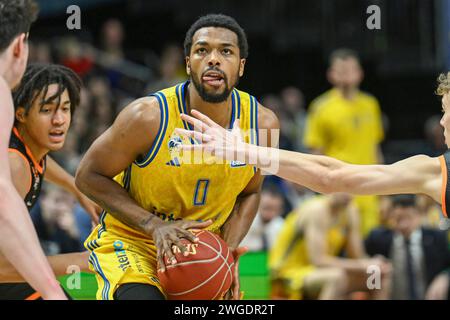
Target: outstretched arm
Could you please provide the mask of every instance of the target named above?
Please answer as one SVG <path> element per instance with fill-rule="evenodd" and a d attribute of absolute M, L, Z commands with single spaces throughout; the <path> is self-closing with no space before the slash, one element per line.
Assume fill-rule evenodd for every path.
<path fill-rule="evenodd" d="M 321 193 L 345 192 L 355 194 L 376 194 L 380 195 L 395 194 L 426 194 L 441 203 L 440 197 L 442 185 L 441 168 L 439 159 L 421 155 L 408 158 L 390 165 L 353 165 L 325 156 L 313 155 L 256 146 L 244 143 L 236 130 L 230 132 L 219 126 L 208 117 L 195 110 L 191 112 L 196 118 L 186 115 L 182 115 L 183 119 L 194 125 L 195 131 L 176 129 L 181 134 L 193 137 L 202 141 L 201 145 L 182 146 L 184 150 L 200 149 L 214 151 L 215 155 L 224 158 L 232 156 L 238 159 L 242 159 L 248 163 L 255 165 L 263 170 Z"/>
<path fill-rule="evenodd" d="M 393 194 L 415 194 L 422 193 L 430 196 L 440 203 L 440 193 L 442 180 L 439 159 L 421 155 L 408 158 L 390 165 L 352 165 L 329 157 L 304 154 L 282 150 L 270 150 L 262 150 L 251 147 L 244 154 L 258 156 L 258 165 L 263 165 L 269 162 L 279 162 L 279 168 L 270 172 L 295 183 L 301 184 L 315 191 L 322 193 L 344 192 L 361 195 L 370 194 L 384 195 Z"/>
<path fill-rule="evenodd" d="M 22 199 L 17 192 L 11 180 L 10 169 L 8 155 L 8 146 L 13 120 L 13 104 L 9 88 L 4 80 L 0 76 L 0 162 L 2 165 L 0 167 L 0 234 L 2 238 L 0 242 L 0 251 L 11 263 L 33 288 L 42 294 L 44 299 L 66 299 L 54 275 L 42 250 L 28 212 Z"/>
<path fill-rule="evenodd" d="M 66 275 L 70 273 L 70 267 L 74 267 L 78 268 L 82 272 L 91 272 L 89 269 L 89 265 L 88 261 L 89 257 L 89 252 L 79 252 L 55 255 L 56 256 L 48 256 L 47 258 L 52 269 L 56 276 L 61 276 Z M 0 255 L 0 283 L 19 283 L 26 282 L 24 279 L 17 271 L 8 260 L 4 257 Z"/>

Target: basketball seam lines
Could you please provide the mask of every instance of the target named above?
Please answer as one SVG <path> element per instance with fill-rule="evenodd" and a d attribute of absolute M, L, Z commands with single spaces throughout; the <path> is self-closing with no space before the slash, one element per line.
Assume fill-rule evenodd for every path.
<path fill-rule="evenodd" d="M 231 284 L 232 282 L 232 272 L 228 264 L 228 258 L 230 254 L 230 252 L 229 248 L 227 248 L 228 250 L 227 254 L 226 261 L 224 261 L 224 265 L 225 263 L 228 267 L 228 270 L 223 278 L 221 286 L 213 298 L 213 300 L 215 300 L 219 294 L 221 292 L 225 282 L 229 274 L 231 273 Z"/>
<path fill-rule="evenodd" d="M 216 260 L 221 257 L 224 262 L 218 270 L 212 275 L 207 279 L 202 282 L 195 287 L 185 291 L 178 293 L 172 293 L 168 292 L 168 294 L 175 296 L 177 296 L 189 293 L 195 290 L 209 282 L 226 264 L 228 268 L 226 275 L 230 274 L 231 268 L 234 264 L 234 261 L 231 265 L 229 265 L 227 260 L 226 261 L 222 255 L 222 245 L 219 240 L 215 237 L 214 238 L 219 245 L 220 247 L 220 252 L 218 251 L 213 247 L 206 243 L 202 241 L 199 243 L 203 244 L 208 247 L 214 252 L 218 254 L 218 256 L 213 259 L 204 260 L 200 261 L 190 261 L 178 264 L 174 266 L 172 266 L 172 268 L 180 265 L 185 265 L 199 263 L 204 263 Z M 229 253 L 229 249 L 228 251 L 227 258 L 228 260 Z M 223 280 L 221 288 L 223 287 Z M 215 298 L 217 295 L 216 293 Z"/>

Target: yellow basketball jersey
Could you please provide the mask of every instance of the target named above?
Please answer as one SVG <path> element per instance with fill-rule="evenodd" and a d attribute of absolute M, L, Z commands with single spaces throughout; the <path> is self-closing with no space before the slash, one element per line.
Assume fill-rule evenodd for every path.
<path fill-rule="evenodd" d="M 152 94 L 159 101 L 160 115 L 160 127 L 152 145 L 145 158 L 136 160 L 125 170 L 113 179 L 126 189 L 131 197 L 143 208 L 156 215 L 166 221 L 182 219 L 202 221 L 213 219 L 213 224 L 207 229 L 214 232 L 218 232 L 233 210 L 237 197 L 246 186 L 254 175 L 256 171 L 255 167 L 236 161 L 219 164 L 207 164 L 185 163 L 177 148 L 180 143 L 197 143 L 192 139 L 182 139 L 173 131 L 177 128 L 190 128 L 190 124 L 180 119 L 180 113 L 187 113 L 185 95 L 189 81 Z M 230 127 L 238 117 L 242 131 L 250 133 L 245 137 L 246 142 L 258 144 L 257 129 L 257 102 L 255 98 L 247 93 L 234 89 L 232 93 L 232 107 Z M 105 212 L 101 218 L 101 227 L 99 231 L 99 237 L 103 229 L 108 229 L 128 237 L 148 240 L 147 236 L 129 227 L 115 218 L 109 213 Z"/>
<path fill-rule="evenodd" d="M 293 211 L 287 216 L 283 227 L 279 234 L 277 239 L 269 253 L 269 262 L 270 268 L 276 272 L 280 276 L 292 269 L 304 267 L 311 265 L 312 263 L 309 257 L 307 246 L 303 229 L 298 227 L 298 221 L 302 211 L 302 207 L 309 204 L 313 201 L 324 201 L 323 196 L 316 196 L 306 202 L 300 207 L 299 211 Z M 326 234 L 327 254 L 334 256 L 338 256 L 340 252 L 343 248 L 346 242 L 348 221 L 346 214 L 341 214 L 338 220 L 328 229 Z"/>

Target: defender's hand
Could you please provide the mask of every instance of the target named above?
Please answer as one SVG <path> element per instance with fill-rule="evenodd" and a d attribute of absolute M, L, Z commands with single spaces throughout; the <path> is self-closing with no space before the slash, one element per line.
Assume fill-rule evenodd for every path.
<path fill-rule="evenodd" d="M 240 119 L 235 120 L 232 131 L 230 131 L 222 127 L 205 115 L 193 109 L 191 112 L 194 117 L 182 113 L 181 118 L 189 123 L 193 126 L 193 130 L 188 130 L 177 128 L 176 132 L 181 135 L 186 137 L 193 138 L 200 142 L 199 144 L 190 144 L 182 145 L 182 150 L 185 151 L 197 151 L 196 150 L 209 152 L 216 157 L 227 160 L 239 160 L 238 157 L 239 152 L 245 149 L 245 145 L 240 127 Z"/>

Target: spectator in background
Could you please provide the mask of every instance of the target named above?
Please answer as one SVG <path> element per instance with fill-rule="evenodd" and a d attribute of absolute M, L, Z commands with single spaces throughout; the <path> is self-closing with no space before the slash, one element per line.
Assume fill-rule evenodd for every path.
<path fill-rule="evenodd" d="M 297 88 L 293 86 L 285 87 L 281 92 L 281 97 L 284 109 L 288 116 L 284 123 L 285 127 L 282 127 L 282 131 L 284 128 L 284 133 L 288 136 L 291 142 L 293 143 L 294 151 L 302 152 L 306 151 L 303 141 L 304 131 L 306 123 L 306 114 L 304 106 L 304 97 L 302 92 Z"/>
<path fill-rule="evenodd" d="M 53 63 L 53 59 L 50 45 L 48 43 L 44 42 L 40 42 L 36 43 L 30 43 L 30 51 L 29 62 L 42 63 Z"/>
<path fill-rule="evenodd" d="M 334 87 L 315 99 L 310 105 L 304 141 L 305 145 L 310 148 L 313 153 L 322 154 L 353 164 L 371 164 L 382 163 L 383 159 L 379 145 L 384 136 L 380 108 L 378 102 L 375 97 L 360 91 L 359 87 L 364 75 L 358 56 L 354 51 L 347 49 L 339 49 L 331 53 L 329 61 L 330 66 L 327 75 L 329 81 Z M 361 228 L 363 235 L 367 235 L 370 230 L 379 224 L 379 204 L 376 196 L 359 196 L 355 198 L 361 217 Z"/>
<path fill-rule="evenodd" d="M 445 222 L 441 207 L 440 205 L 436 203 L 433 199 L 426 195 L 416 195 L 417 199 L 417 204 L 418 208 L 422 215 L 422 220 L 421 225 L 425 227 L 440 229 L 438 228 L 448 229 L 444 227 L 446 226 L 441 225 L 441 222 Z"/>
<path fill-rule="evenodd" d="M 80 245 L 79 233 L 75 223 L 73 210 L 75 205 L 75 200 L 71 194 L 60 188 L 47 184 L 41 196 L 39 207 L 32 211 L 32 218 L 44 251 L 48 255 L 52 255 L 64 253 L 84 251 Z"/>
<path fill-rule="evenodd" d="M 82 108 L 82 118 L 75 119 L 76 126 L 77 130 L 84 131 L 84 135 L 80 135 L 81 139 L 81 150 L 84 151 L 91 145 L 98 136 L 102 133 L 112 124 L 112 120 L 115 114 L 115 107 L 112 100 L 114 96 L 108 80 L 107 78 L 99 75 L 89 77 L 86 86 L 89 90 L 86 99 L 90 99 L 85 108 Z M 82 132 L 78 132 L 79 135 Z"/>
<path fill-rule="evenodd" d="M 284 212 L 284 196 L 275 186 L 271 185 L 264 188 L 261 193 L 261 198 L 258 211 L 256 216 L 246 236 L 241 243 L 241 246 L 245 246 L 249 248 L 250 251 L 266 251 L 271 248 L 283 225 L 284 219 L 281 217 Z"/>
<path fill-rule="evenodd" d="M 367 252 L 371 255 L 382 255 L 391 260 L 393 269 L 392 275 L 391 294 L 392 299 L 448 299 L 448 291 L 449 275 L 446 269 L 450 267 L 450 255 L 447 234 L 439 230 L 421 226 L 422 215 L 417 203 L 417 198 L 413 195 L 398 195 L 392 197 L 392 217 L 395 228 L 389 229 L 384 227 L 373 230 L 366 241 Z"/>
<path fill-rule="evenodd" d="M 294 144 L 290 139 L 288 135 L 291 120 L 289 114 L 283 106 L 283 102 L 280 97 L 274 94 L 268 94 L 263 96 L 261 100 L 261 104 L 265 105 L 270 109 L 278 116 L 280 123 L 280 127 L 279 148 L 281 149 L 290 150 L 294 150 Z"/>
<path fill-rule="evenodd" d="M 122 22 L 117 19 L 112 18 L 105 22 L 102 27 L 100 39 L 101 45 L 100 50 L 103 52 L 101 62 L 105 74 L 109 80 L 110 85 L 114 89 L 120 88 L 122 83 L 123 77 L 122 73 L 120 71 L 120 67 L 122 63 L 126 58 L 126 56 L 123 45 L 125 35 Z"/>
<path fill-rule="evenodd" d="M 448 149 L 445 143 L 444 130 L 440 123 L 441 116 L 436 115 L 427 119 L 425 123 L 424 129 L 427 142 L 426 149 L 424 153 L 432 157 L 436 157 L 442 155 Z"/>
<path fill-rule="evenodd" d="M 186 80 L 187 79 L 183 61 L 183 49 L 177 45 L 168 45 L 163 51 L 161 56 L 160 61 L 158 68 L 159 73 L 159 77 L 150 83 L 147 87 L 144 93 L 146 95 L 153 93 L 165 88 L 174 86 L 175 85 Z"/>
<path fill-rule="evenodd" d="M 80 77 L 84 77 L 90 73 L 93 70 L 95 61 L 93 54 L 87 45 L 81 43 L 77 38 L 73 37 L 66 37 L 61 40 L 59 48 L 60 58 L 59 56 L 60 63 L 76 72 Z"/>
<path fill-rule="evenodd" d="M 286 197 L 290 204 L 292 208 L 297 208 L 305 201 L 306 201 L 315 195 L 316 193 L 305 187 L 301 185 L 297 184 L 291 182 L 286 180 L 282 180 L 282 182 L 286 185 L 286 189 L 285 193 Z"/>
<path fill-rule="evenodd" d="M 269 254 L 269 266 L 271 271 L 273 292 L 274 297 L 281 297 L 293 299 L 305 298 L 310 299 L 345 299 L 349 293 L 356 291 L 367 291 L 367 267 L 373 265 L 380 266 L 383 276 L 388 274 L 389 266 L 381 257 L 366 259 L 360 232 L 358 212 L 356 208 L 352 203 L 350 195 L 342 193 L 317 196 L 307 201 L 287 216 L 285 224 Z M 385 290 L 372 290 L 373 298 L 385 298 Z M 345 249 L 346 257 L 339 256 Z"/>
<path fill-rule="evenodd" d="M 391 228 L 393 228 L 393 223 L 391 214 L 392 204 L 392 200 L 391 196 L 380 196 L 380 227 Z"/>
<path fill-rule="evenodd" d="M 112 62 L 121 60 L 126 58 L 125 53 L 123 48 L 123 44 L 125 37 L 124 30 L 122 22 L 115 18 L 111 18 L 104 23 L 102 27 L 101 36 L 101 50 L 108 54 Z"/>

